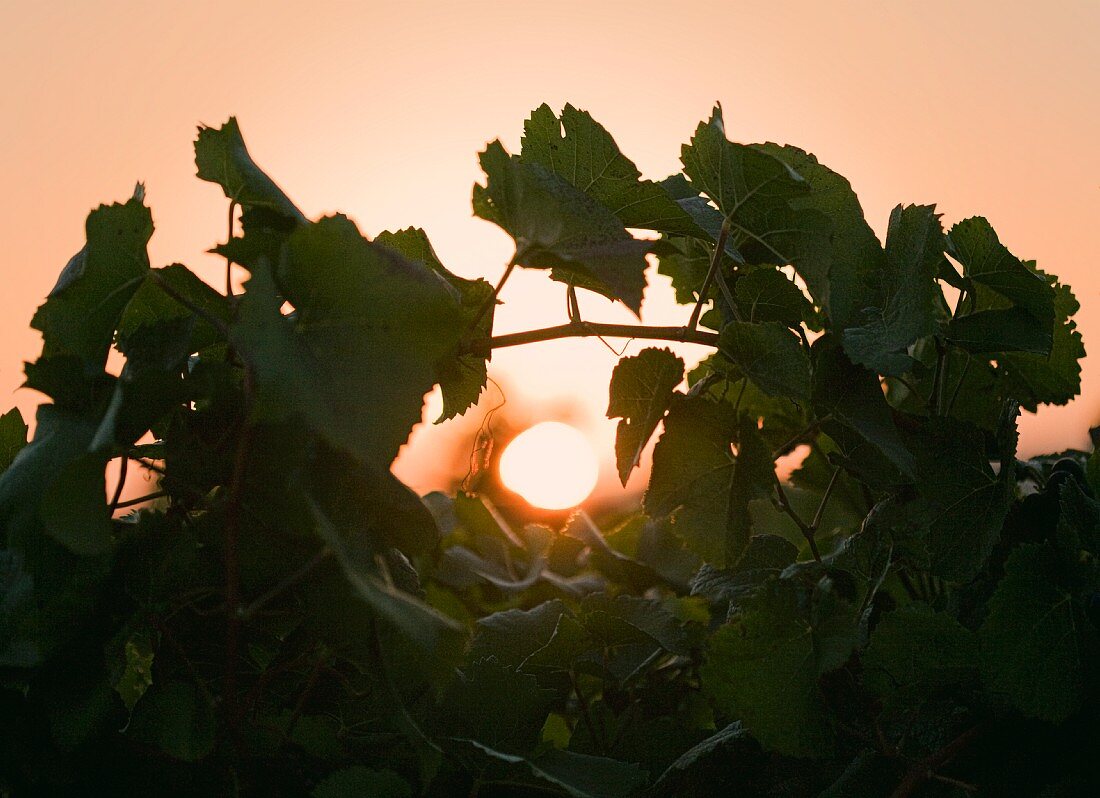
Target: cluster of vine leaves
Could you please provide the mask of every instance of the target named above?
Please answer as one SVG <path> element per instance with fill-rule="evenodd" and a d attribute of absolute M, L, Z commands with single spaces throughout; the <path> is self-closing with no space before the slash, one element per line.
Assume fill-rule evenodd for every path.
<path fill-rule="evenodd" d="M 486 184 L 474 187 L 474 211 L 514 237 L 517 252 L 497 286 L 449 273 L 418 228 L 367 238 L 343 215 L 309 221 L 249 157 L 236 122 L 198 132 L 198 177 L 219 184 L 230 201 L 230 239 L 214 250 L 251 274 L 242 294 L 218 293 L 180 264 L 150 269 L 146 248 L 154 227 L 142 193 L 89 215 L 86 241 L 32 321 L 45 343 L 25 382 L 45 395 L 32 442 L 17 410 L 0 418 L 0 718 L 0 794 L 228 794 L 341 796 L 568 795 L 583 798 L 730 795 L 1077 795 L 1096 785 L 1100 739 L 1097 629 L 1100 599 L 1100 460 L 1084 453 L 1016 460 L 1017 409 L 1064 403 L 1078 392 L 1081 345 L 1070 288 L 1010 253 L 980 216 L 944 229 L 932 206 L 897 206 L 880 244 L 847 181 L 794 146 L 731 144 L 718 109 L 682 149 L 683 175 L 647 182 L 587 112 L 542 106 L 529 117 L 518 157 L 494 142 L 480 155 Z M 624 482 L 660 424 L 644 511 L 601 530 L 580 515 L 563 530 L 514 529 L 479 497 L 415 496 L 388 472 L 434 384 L 442 387 L 445 421 L 477 402 L 492 349 L 575 334 L 708 343 L 716 351 L 690 374 L 672 351 L 654 346 L 621 360 L 611 380 L 608 416 L 620 419 L 615 453 Z M 514 266 L 548 269 L 570 298 L 564 326 L 493 337 L 493 306 Z M 595 290 L 640 313 L 648 254 L 693 311 L 683 328 L 610 325 L 581 319 L 574 291 Z M 149 474 L 156 508 L 131 512 L 103 476 L 110 460 Z M 804 446 L 810 451 L 787 483 L 777 477 L 775 460 Z M 126 358 L 118 377 L 104 368 L 112 346 Z"/>

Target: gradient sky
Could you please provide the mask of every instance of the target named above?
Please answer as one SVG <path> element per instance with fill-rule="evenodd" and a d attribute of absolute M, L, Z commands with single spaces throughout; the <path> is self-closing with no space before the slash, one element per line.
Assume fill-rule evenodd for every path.
<path fill-rule="evenodd" d="M 717 99 L 723 103 L 731 139 L 798 144 L 850 179 L 880 234 L 895 203 L 937 203 L 947 225 L 974 213 L 987 216 L 1011 251 L 1070 282 L 1084 308 L 1078 317 L 1087 347 L 1100 346 L 1100 272 L 1096 270 L 1100 190 L 1100 2 L 675 2 L 403 3 L 119 2 L 0 2 L 0 105 L 6 119 L 0 156 L 0 278 L 0 405 L 18 404 L 29 417 L 40 397 L 21 390 L 22 360 L 35 356 L 40 340 L 26 325 L 65 262 L 82 244 L 84 218 L 97 203 L 127 198 L 136 179 L 145 180 L 157 230 L 150 249 L 154 266 L 183 261 L 216 284 L 222 263 L 203 251 L 225 237 L 225 201 L 217 187 L 195 180 L 191 146 L 196 123 L 219 124 L 235 113 L 254 156 L 309 216 L 344 210 L 369 234 L 414 224 L 426 228 L 444 262 L 459 274 L 497 279 L 511 254 L 510 238 L 470 214 L 470 187 L 480 176 L 475 155 L 494 137 L 515 150 L 527 112 L 543 102 L 584 107 L 606 126 L 646 176 L 659 179 L 678 169 L 679 148 Z M 609 457 L 614 424 L 602 418 L 608 377 L 617 358 L 596 340 L 546 343 L 496 354 L 492 369 L 507 384 L 509 406 L 534 418 L 567 409 Z M 1100 366 L 1085 360 L 1083 397 L 1066 408 L 1048 409 L 1022 422 L 1024 453 L 1085 445 L 1087 427 L 1100 421 Z M 512 279 L 497 317 L 499 332 L 563 322 L 562 288 L 536 271 Z M 397 469 L 416 488 L 428 490 L 441 479 L 431 453 L 440 440 L 468 439 L 482 412 L 461 424 L 416 432 Z M 678 324 L 688 312 L 674 305 L 667 282 L 653 277 L 643 317 L 647 323 Z M 593 320 L 628 321 L 629 313 L 595 297 L 582 297 L 582 310 Z"/>

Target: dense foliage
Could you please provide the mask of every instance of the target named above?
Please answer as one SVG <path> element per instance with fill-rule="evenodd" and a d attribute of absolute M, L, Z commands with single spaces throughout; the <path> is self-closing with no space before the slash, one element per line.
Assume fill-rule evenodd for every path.
<path fill-rule="evenodd" d="M 718 109 L 682 149 L 683 174 L 651 183 L 585 111 L 541 107 L 528 119 L 519 156 L 492 142 L 481 156 L 485 184 L 474 187 L 474 211 L 514 237 L 517 251 L 498 286 L 452 275 L 417 228 L 366 238 L 346 216 L 309 221 L 249 157 L 236 122 L 198 132 L 197 176 L 220 186 L 231 203 L 229 239 L 215 250 L 250 273 L 242 294 L 218 293 L 179 263 L 151 269 L 146 250 L 154 226 L 142 192 L 88 216 L 86 241 L 32 321 L 45 343 L 25 382 L 53 400 L 39 408 L 33 441 L 17 411 L 0 418 L 0 713 L 0 795 L 530 796 L 1066 796 L 1090 793 L 1100 778 L 1097 634 L 1100 617 L 1100 460 L 1081 452 L 1022 461 L 1016 455 L 1018 410 L 1066 402 L 1078 392 L 1082 350 L 1071 289 L 1006 250 L 985 218 L 968 218 L 945 230 L 933 206 L 897 206 L 880 243 L 846 180 L 797 147 L 730 143 Z M 557 337 L 598 334 L 707 343 L 715 352 L 687 375 L 681 358 L 658 345 L 622 359 L 611 378 L 609 416 L 620 419 L 615 453 L 624 482 L 660 426 L 643 513 L 597 526 L 582 513 L 560 530 L 513 526 L 478 495 L 416 497 L 388 471 L 433 386 L 441 385 L 446 421 L 478 400 L 492 349 Z M 547 269 L 569 302 L 564 326 L 493 337 L 493 306 L 513 266 Z M 596 290 L 640 313 L 648 255 L 692 310 L 683 328 L 608 325 L 581 319 L 575 291 Z M 103 474 L 112 459 L 153 475 L 155 505 L 132 512 Z M 788 481 L 777 478 L 776 459 L 808 451 Z M 126 359 L 117 377 L 105 369 L 112 346 Z"/>

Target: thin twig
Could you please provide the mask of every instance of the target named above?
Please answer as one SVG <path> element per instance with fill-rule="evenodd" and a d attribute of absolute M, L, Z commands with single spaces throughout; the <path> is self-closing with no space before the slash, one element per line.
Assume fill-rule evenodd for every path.
<path fill-rule="evenodd" d="M 165 491 L 157 491 L 147 495 L 121 502 L 117 501 L 113 502 L 111 507 L 112 513 L 116 510 L 134 506 L 140 504 L 160 498 L 166 497 L 169 494 Z"/>
<path fill-rule="evenodd" d="M 811 523 L 807 525 L 792 507 L 777 473 L 773 471 L 777 493 L 779 506 L 795 523 L 807 541 L 815 561 L 820 563 L 822 559 L 816 541 L 816 535 L 823 517 L 824 511 L 838 479 L 841 469 L 837 466 L 823 494 Z"/>
<path fill-rule="evenodd" d="M 163 476 L 167 474 L 166 470 L 162 467 L 151 461 L 138 457 L 132 456 L 128 456 L 127 459 L 132 460 L 148 470 Z"/>
<path fill-rule="evenodd" d="M 777 473 L 773 471 L 779 506 L 782 511 L 792 519 L 808 543 L 815 561 L 821 562 L 821 557 L 814 536 L 814 530 L 804 522 L 790 504 L 782 483 L 779 478 Z"/>
<path fill-rule="evenodd" d="M 232 279 L 232 267 L 235 263 L 227 253 L 226 260 L 225 293 L 228 298 L 232 299 L 234 295 Z M 228 220 L 228 234 L 227 241 L 231 242 L 233 238 L 235 215 L 238 204 L 235 200 L 231 200 L 229 207 Z"/>
<path fill-rule="evenodd" d="M 492 293 L 482 305 L 473 321 L 469 326 L 469 330 L 475 330 L 490 308 L 494 306 L 502 289 L 512 273 L 516 265 L 515 257 L 507 266 L 502 276 L 494 288 Z"/>
<path fill-rule="evenodd" d="M 575 285 L 570 282 L 567 287 L 567 313 L 569 321 L 579 323 L 582 321 Z"/>
<path fill-rule="evenodd" d="M 699 344 L 714 347 L 718 345 L 718 333 L 679 327 L 665 327 L 591 322 L 571 323 L 563 325 L 496 336 L 472 341 L 468 348 L 471 353 L 485 356 L 496 349 L 572 337 L 591 337 L 632 338 L 647 340 L 663 340 Z"/>
<path fill-rule="evenodd" d="M 981 725 L 976 725 L 961 734 L 939 751 L 915 764 L 909 771 L 892 794 L 890 798 L 910 798 L 925 782 L 934 777 L 937 770 L 947 764 L 967 748 L 980 733 L 982 729 Z"/>
<path fill-rule="evenodd" d="M 747 377 L 742 377 L 740 381 L 740 387 L 734 406 L 734 413 L 735 415 L 739 413 L 741 404 L 743 399 L 748 382 Z"/>
<path fill-rule="evenodd" d="M 805 439 L 814 437 L 817 433 L 822 425 L 832 420 L 832 414 L 827 414 L 809 425 L 804 429 L 797 433 L 774 450 L 772 455 L 773 459 L 777 459 L 788 454 L 796 448 L 799 444 L 809 442 Z"/>
<path fill-rule="evenodd" d="M 824 511 L 829 498 L 837 482 L 839 476 L 841 472 L 841 468 L 838 465 L 835 469 L 826 488 L 810 526 L 815 534 L 820 527 Z"/>
<path fill-rule="evenodd" d="M 258 613 L 261 609 L 300 581 L 333 554 L 332 550 L 326 545 L 305 563 L 255 600 L 246 606 L 239 607 L 238 611 L 241 621 L 248 621 Z"/>
<path fill-rule="evenodd" d="M 570 677 L 574 691 L 577 697 L 582 719 L 593 741 L 599 748 L 602 754 L 608 754 L 607 744 L 602 734 L 598 734 L 594 723 L 591 717 L 589 705 L 578 684 L 574 673 L 570 670 Z"/>
<path fill-rule="evenodd" d="M 166 294 L 215 328 L 225 337 L 229 338 L 229 328 L 225 321 L 215 316 L 205 309 L 193 302 L 164 280 L 162 276 L 155 270 L 151 270 L 147 273 L 149 278 Z"/>
<path fill-rule="evenodd" d="M 959 394 L 961 388 L 965 380 L 973 358 L 968 357 L 964 363 L 959 379 L 956 384 L 948 401 L 944 413 L 949 416 Z"/>
<path fill-rule="evenodd" d="M 307 703 L 328 661 L 327 651 L 322 651 L 311 670 L 305 686 L 298 698 L 293 709 L 282 736 L 283 741 L 287 740 L 292 733 L 303 713 Z"/>
<path fill-rule="evenodd" d="M 129 457 L 123 456 L 120 461 L 117 484 L 111 501 L 109 505 L 108 517 L 112 517 L 118 508 L 124 488 L 127 476 Z"/>
<path fill-rule="evenodd" d="M 698 299 L 688 321 L 687 328 L 694 331 L 697 327 L 703 306 L 707 300 L 707 295 L 717 273 L 730 229 L 731 220 L 728 216 L 723 222 L 715 247 L 704 282 L 700 290 Z"/>
<path fill-rule="evenodd" d="M 947 346 L 936 337 L 935 342 L 937 353 L 937 362 L 935 368 L 933 382 L 931 406 L 934 414 L 938 416 L 943 416 L 943 395 L 946 366 Z"/>

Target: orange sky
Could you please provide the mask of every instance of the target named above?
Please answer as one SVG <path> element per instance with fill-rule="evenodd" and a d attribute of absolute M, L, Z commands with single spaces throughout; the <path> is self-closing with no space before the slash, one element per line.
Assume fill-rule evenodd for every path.
<path fill-rule="evenodd" d="M 17 404 L 31 416 L 38 396 L 18 389 L 22 360 L 35 354 L 40 341 L 27 322 L 66 261 L 82 244 L 84 218 L 93 205 L 127 197 L 136 178 L 145 181 L 157 229 L 150 252 L 156 266 L 180 260 L 216 282 L 221 265 L 202 251 L 225 236 L 225 203 L 218 188 L 195 180 L 190 143 L 198 121 L 216 125 L 236 113 L 254 156 L 309 216 L 344 210 L 368 233 L 414 224 L 426 228 L 444 262 L 459 274 L 498 279 L 512 242 L 498 229 L 470 216 L 470 185 L 480 177 L 475 154 L 493 137 L 515 149 L 526 113 L 545 100 L 557 108 L 567 101 L 593 112 L 648 177 L 660 178 L 678 169 L 679 146 L 720 99 L 731 137 L 743 141 L 774 140 L 803 146 L 852 180 L 871 222 L 881 232 L 894 204 L 937 202 L 947 224 L 974 213 L 988 216 L 1009 248 L 1072 284 L 1084 308 L 1078 319 L 1087 347 L 1100 346 L 1100 276 L 1094 266 L 1100 210 L 1100 2 L 899 2 L 613 3 L 609 2 L 431 3 L 90 2 L 21 4 L 0 0 L 0 100 L 5 126 L 0 155 L 0 234 L 3 244 L 0 302 L 0 404 Z M 509 403 L 533 413 L 578 402 L 573 419 L 593 434 L 609 458 L 613 424 L 603 419 L 607 380 L 616 358 L 597 341 L 560 341 L 497 353 L 492 366 L 507 382 Z M 1022 422 L 1024 452 L 1085 444 L 1087 426 L 1100 420 L 1100 367 L 1086 360 L 1083 398 Z M 512 278 L 497 318 L 500 332 L 563 322 L 562 288 L 533 271 Z M 400 474 L 422 490 L 433 485 L 431 434 L 418 430 L 400 465 Z M 687 317 L 658 277 L 647 292 L 645 322 L 675 324 Z M 587 296 L 581 307 L 593 320 L 628 321 L 627 311 Z M 434 432 L 453 439 L 471 435 L 461 426 Z"/>

